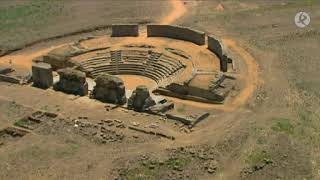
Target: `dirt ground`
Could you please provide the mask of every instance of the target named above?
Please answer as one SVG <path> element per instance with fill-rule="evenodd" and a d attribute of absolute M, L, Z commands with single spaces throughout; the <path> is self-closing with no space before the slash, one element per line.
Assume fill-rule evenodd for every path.
<path fill-rule="evenodd" d="M 319 2 L 314 0 L 295 1 L 291 0 L 273 1 L 262 0 L 188 1 L 173 0 L 151 1 L 145 0 L 99 1 L 52 1 L 48 0 L 8 1 L 0 1 L 0 49 L 4 52 L 13 48 L 21 47 L 38 40 L 98 26 L 105 26 L 115 23 L 146 23 L 175 24 L 192 27 L 220 37 L 232 53 L 233 59 L 240 61 L 239 65 L 245 70 L 239 78 L 244 82 L 238 96 L 229 104 L 223 106 L 190 103 L 183 100 L 176 100 L 176 110 L 181 113 L 210 112 L 210 117 L 198 124 L 190 133 L 180 124 L 156 116 L 128 111 L 121 108 L 112 109 L 109 105 L 84 97 L 79 97 L 58 92 L 0 82 L 0 179 L 238 179 L 320 179 L 320 75 L 319 71 L 320 23 Z M 11 60 L 15 68 L 28 69 L 32 58 L 62 44 L 68 43 L 87 35 L 101 35 L 110 34 L 110 28 L 101 28 L 92 32 L 82 33 L 42 42 L 0 58 L 0 65 L 8 65 Z M 58 114 L 56 118 L 47 117 L 46 121 L 35 123 L 24 121 L 26 117 L 37 111 L 46 111 Z M 311 17 L 311 24 L 304 29 L 294 26 L 294 15 L 302 10 L 309 13 Z M 128 127 L 138 127 L 164 134 L 171 137 L 162 137 L 140 133 Z M 15 127 L 17 132 L 12 134 L 9 127 Z M 21 127 L 29 127 L 24 131 Z"/>

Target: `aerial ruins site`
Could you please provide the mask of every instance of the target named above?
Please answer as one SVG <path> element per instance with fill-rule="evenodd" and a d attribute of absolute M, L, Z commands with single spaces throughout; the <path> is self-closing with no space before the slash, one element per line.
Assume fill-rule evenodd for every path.
<path fill-rule="evenodd" d="M 175 99 L 184 100 L 188 103 L 222 106 L 232 102 L 239 93 L 237 76 L 241 69 L 237 69 L 237 60 L 231 58 L 223 43 L 219 38 L 191 28 L 172 25 L 149 25 L 142 27 L 136 24 L 111 25 L 111 35 L 84 37 L 74 42 L 61 45 L 33 59 L 30 63 L 32 73 L 24 76 L 22 72 L 11 67 L 1 69 L 1 79 L 5 81 L 56 93 L 60 92 L 78 97 L 85 97 L 93 101 L 99 101 L 106 104 L 111 109 L 120 109 L 129 114 L 143 113 L 184 125 L 181 129 L 187 132 L 191 131 L 194 126 L 207 118 L 211 113 L 202 110 L 181 112 L 175 108 Z M 145 130 L 136 127 L 131 129 L 144 132 Z M 175 138 L 173 136 L 160 133 L 161 136 Z"/>
<path fill-rule="evenodd" d="M 0 179 L 153 179 L 295 179 L 317 179 L 310 171 L 316 169 L 318 161 L 309 164 L 308 158 L 317 156 L 318 139 L 316 110 L 312 110 L 318 98 L 308 93 L 312 85 L 301 80 L 308 71 L 299 71 L 301 60 L 295 60 L 294 54 L 299 51 L 305 56 L 302 45 L 290 42 L 297 38 L 307 38 L 309 43 L 317 44 L 313 26 L 308 30 L 290 30 L 292 23 L 283 25 L 275 20 L 270 24 L 262 18 L 272 16 L 268 12 L 269 5 L 263 3 L 227 1 L 223 3 L 214 1 L 193 1 L 173 0 L 137 3 L 127 2 L 128 10 L 121 2 L 85 1 L 72 2 L 30 1 L 31 5 L 25 2 L 0 5 L 8 8 L 4 16 L 6 25 L 0 28 L 1 33 L 7 28 L 7 41 L 0 44 L 0 170 Z M 32 13 L 39 13 L 33 22 L 22 27 L 29 33 L 10 34 L 11 21 L 21 22 Z M 297 6 L 296 2 L 273 2 L 272 8 L 294 11 Z M 246 27 L 240 17 L 254 19 Z M 316 52 L 311 44 L 307 53 Z M 17 46 L 5 46 L 8 42 L 17 43 Z M 304 150 L 310 146 L 314 147 L 312 151 Z M 25 39 L 13 40 L 21 35 Z M 44 23 L 37 27 L 38 20 Z M 126 14 L 131 7 L 132 14 Z M 11 18 L 19 16 L 21 20 Z"/>

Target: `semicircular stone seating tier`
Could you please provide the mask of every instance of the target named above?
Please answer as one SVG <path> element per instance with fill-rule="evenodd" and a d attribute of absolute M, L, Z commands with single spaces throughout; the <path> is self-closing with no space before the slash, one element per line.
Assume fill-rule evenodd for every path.
<path fill-rule="evenodd" d="M 165 54 L 152 51 L 134 50 L 118 50 L 114 51 L 107 53 L 102 56 L 98 56 L 85 60 L 80 63 L 81 70 L 87 73 L 89 77 L 95 78 L 101 73 L 108 73 L 114 75 L 119 75 L 123 74 L 130 75 L 137 75 L 144 76 L 153 80 L 158 83 L 166 79 L 169 79 L 173 76 L 175 76 L 181 72 L 186 68 L 185 64 L 178 60 Z"/>

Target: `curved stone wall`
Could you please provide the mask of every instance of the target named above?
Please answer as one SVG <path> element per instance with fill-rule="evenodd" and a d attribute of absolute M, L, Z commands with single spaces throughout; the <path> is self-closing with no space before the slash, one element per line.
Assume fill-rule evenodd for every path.
<path fill-rule="evenodd" d="M 178 26 L 170 25 L 147 25 L 147 36 L 150 37 L 165 37 L 182 40 L 189 41 L 194 43 L 198 45 L 204 45 L 205 43 L 205 33 L 200 31 L 194 30 L 190 28 Z"/>
<path fill-rule="evenodd" d="M 119 25 L 112 25 L 112 32 L 111 36 L 114 37 L 121 37 L 130 36 L 135 37 L 139 36 L 139 26 L 135 24 L 121 24 Z"/>
<path fill-rule="evenodd" d="M 228 59 L 226 55 L 225 54 L 224 46 L 222 42 L 218 38 L 211 35 L 209 35 L 208 38 L 208 49 L 214 53 L 219 57 L 220 61 L 220 70 L 224 72 L 227 72 L 228 68 Z"/>

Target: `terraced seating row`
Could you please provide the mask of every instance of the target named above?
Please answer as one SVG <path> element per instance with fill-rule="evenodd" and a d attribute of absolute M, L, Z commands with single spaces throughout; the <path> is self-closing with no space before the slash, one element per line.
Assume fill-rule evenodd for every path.
<path fill-rule="evenodd" d="M 120 51 L 111 51 L 109 56 L 104 56 L 92 58 L 89 59 L 80 63 L 83 70 L 89 73 L 92 77 L 96 77 L 99 73 L 106 72 L 112 74 L 124 74 L 139 75 L 147 77 L 152 79 L 157 82 L 158 82 L 169 77 L 185 67 L 185 65 L 179 61 L 161 53 L 147 51 L 131 50 L 122 50 Z"/>
<path fill-rule="evenodd" d="M 85 63 L 83 64 L 90 62 L 94 62 L 101 59 L 111 59 L 111 56 L 109 55 L 105 55 L 103 56 L 97 56 L 86 60 L 81 62 L 81 63 Z"/>
<path fill-rule="evenodd" d="M 132 56 L 124 56 L 126 57 L 122 57 L 123 61 L 136 61 L 143 62 L 147 60 L 147 57 Z"/>
<path fill-rule="evenodd" d="M 119 64 L 118 66 L 114 64 L 100 64 L 102 65 L 92 68 L 92 69 L 90 73 L 93 77 L 96 77 L 99 73 L 104 72 L 106 72 L 112 74 L 129 74 L 145 76 L 150 78 L 158 82 L 166 78 L 175 73 L 181 69 L 182 68 L 173 70 L 175 71 L 170 71 L 167 69 L 163 68 L 163 66 L 160 66 L 156 64 L 152 64 L 150 68 L 148 69 L 142 64 Z"/>
<path fill-rule="evenodd" d="M 113 63 L 117 65 L 120 63 L 122 63 L 121 56 L 121 51 L 112 51 L 110 52 L 111 54 L 111 63 Z"/>
<path fill-rule="evenodd" d="M 137 62 L 141 61 L 141 63 L 143 63 L 148 59 L 152 60 L 162 62 L 165 64 L 170 64 L 168 65 L 178 67 L 182 64 L 181 62 L 174 59 L 169 56 L 162 54 L 161 57 L 156 60 L 152 57 L 151 57 L 148 58 L 148 52 L 146 51 L 141 51 L 133 50 L 132 52 L 134 53 L 130 54 L 131 51 L 128 50 L 123 50 L 125 51 L 121 51 L 121 56 L 119 52 L 120 51 L 112 51 L 116 53 L 114 53 L 113 57 L 109 56 L 103 56 L 91 58 L 85 61 L 80 63 L 80 64 L 84 66 L 94 64 L 111 60 L 114 63 L 118 62 L 116 61 L 122 62 L 122 60 L 124 61 L 128 61 Z M 150 55 L 152 56 L 152 54 L 156 54 L 160 57 L 160 53 L 153 53 Z M 177 63 L 178 61 L 178 65 Z"/>
<path fill-rule="evenodd" d="M 119 68 L 119 69 L 107 67 L 108 68 L 102 68 L 98 70 L 93 70 L 95 71 L 91 72 L 92 76 L 96 77 L 99 73 L 106 72 L 115 75 L 124 74 L 139 75 L 147 77 L 157 82 L 158 82 L 162 79 L 161 75 L 160 75 L 153 71 L 147 71 L 144 73 L 143 74 L 144 67 L 137 67 L 131 68 L 133 67 Z"/>
<path fill-rule="evenodd" d="M 85 61 L 80 63 L 81 66 L 87 68 L 97 65 L 105 63 L 110 63 L 111 59 L 112 58 L 106 58 L 102 59 L 98 59 L 94 61 Z"/>
<path fill-rule="evenodd" d="M 150 68 L 152 65 L 152 63 L 158 60 L 162 54 L 158 53 L 152 52 L 149 57 L 147 62 L 146 63 L 146 67 L 144 71 L 145 72 L 148 70 L 150 70 Z"/>
<path fill-rule="evenodd" d="M 123 64 L 118 68 L 119 71 L 124 70 L 138 71 L 141 72 L 141 75 L 148 73 L 146 72 L 156 73 L 160 79 L 167 77 L 169 74 L 165 72 L 160 69 L 153 69 L 155 70 L 146 69 L 145 66 L 141 65 Z M 93 76 L 95 73 L 95 72 L 99 71 L 103 69 L 103 70 L 112 71 L 116 69 L 116 66 L 112 65 L 106 65 L 95 68 L 92 72 L 91 72 Z M 173 71 L 172 73 L 174 73 Z"/>
<path fill-rule="evenodd" d="M 122 56 L 132 56 L 130 55 L 139 56 L 148 56 L 149 52 L 148 54 L 148 51 L 138 50 L 121 50 Z"/>
<path fill-rule="evenodd" d="M 148 59 L 149 55 L 148 51 L 134 50 L 124 50 L 120 51 L 122 52 L 122 59 L 124 62 L 133 63 L 145 63 Z"/>
<path fill-rule="evenodd" d="M 158 60 L 161 62 L 166 63 L 164 64 L 169 64 L 174 67 L 177 68 L 182 65 L 183 65 L 180 61 L 176 61 L 176 60 L 166 55 L 162 55 L 160 59 Z"/>
<path fill-rule="evenodd" d="M 141 63 L 139 64 L 143 63 L 146 63 L 147 59 L 147 57 L 135 56 L 123 56 L 122 58 L 125 64 L 126 63 Z"/>

